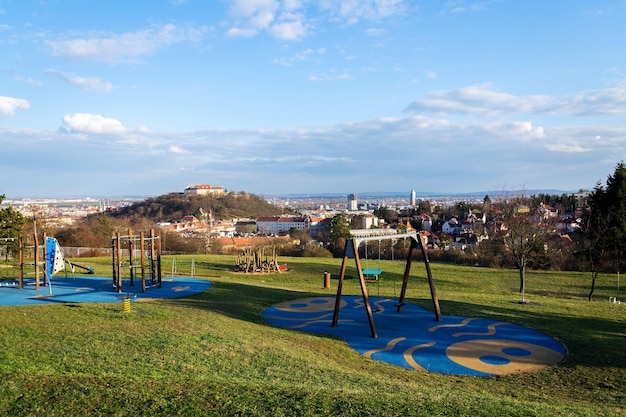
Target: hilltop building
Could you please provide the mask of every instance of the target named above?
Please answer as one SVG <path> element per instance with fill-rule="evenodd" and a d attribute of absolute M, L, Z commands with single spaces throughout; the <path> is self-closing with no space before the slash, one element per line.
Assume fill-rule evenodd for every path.
<path fill-rule="evenodd" d="M 208 184 L 201 184 L 199 185 L 187 186 L 184 191 L 184 195 L 212 195 L 219 196 L 225 194 L 225 190 L 221 187 L 215 187 Z"/>

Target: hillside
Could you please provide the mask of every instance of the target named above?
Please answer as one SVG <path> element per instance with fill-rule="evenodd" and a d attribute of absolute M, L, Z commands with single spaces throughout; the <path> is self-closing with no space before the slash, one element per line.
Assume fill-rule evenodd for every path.
<path fill-rule="evenodd" d="M 171 193 L 164 195 L 147 199 L 119 209 L 112 213 L 111 217 L 131 220 L 146 219 L 156 222 L 175 222 L 188 215 L 193 215 L 202 220 L 203 211 L 207 216 L 211 215 L 214 221 L 235 218 L 255 218 L 263 216 L 284 214 L 286 210 L 271 204 L 261 197 L 252 194 L 242 193 L 237 194 L 231 193 L 221 196 L 207 196 L 185 195 L 178 193 Z"/>

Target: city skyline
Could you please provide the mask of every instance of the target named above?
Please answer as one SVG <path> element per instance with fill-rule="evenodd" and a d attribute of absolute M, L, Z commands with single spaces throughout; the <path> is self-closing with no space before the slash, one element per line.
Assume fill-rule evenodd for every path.
<path fill-rule="evenodd" d="M 603 183 L 626 154 L 626 58 L 621 50 L 626 38 L 626 3 L 614 0 L 592 3 L 579 0 L 546 2 L 476 1 L 340 0 L 240 0 L 209 2 L 189 0 L 138 1 L 128 4 L 105 1 L 86 6 L 74 0 L 36 1 L 0 0 L 0 143 L 1 193 L 8 197 L 155 196 L 183 190 L 185 184 L 208 184 L 259 195 L 360 194 L 394 191 L 444 195 L 524 189 L 573 192 Z"/>

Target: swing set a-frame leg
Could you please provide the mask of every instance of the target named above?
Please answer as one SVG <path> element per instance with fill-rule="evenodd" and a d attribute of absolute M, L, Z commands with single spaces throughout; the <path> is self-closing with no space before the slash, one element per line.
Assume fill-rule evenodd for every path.
<path fill-rule="evenodd" d="M 412 239 L 407 257 L 407 261 L 404 274 L 402 287 L 397 310 L 400 313 L 404 304 L 410 269 L 412 263 L 413 253 L 417 245 L 419 245 L 423 257 L 429 283 L 430 291 L 436 318 L 437 321 L 441 321 L 441 314 L 440 307 L 435 288 L 428 256 L 421 239 L 421 237 L 418 233 L 417 240 Z"/>
<path fill-rule="evenodd" d="M 374 339 L 378 337 L 369 300 L 366 283 L 362 272 L 361 265 L 358 253 L 356 240 L 353 238 L 346 242 L 339 280 L 332 323 L 332 327 L 337 327 L 339 312 L 341 304 L 341 298 L 343 283 L 347 266 L 347 261 L 350 257 L 350 254 L 354 258 L 359 277 L 359 281 L 363 297 L 364 304 L 367 312 L 371 332 Z"/>

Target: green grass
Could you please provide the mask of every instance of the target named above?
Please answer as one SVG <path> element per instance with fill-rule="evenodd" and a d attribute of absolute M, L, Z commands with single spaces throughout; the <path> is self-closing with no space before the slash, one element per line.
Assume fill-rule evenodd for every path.
<path fill-rule="evenodd" d="M 123 416 L 170 415 L 313 416 L 327 415 L 382 416 L 493 416 L 605 416 L 626 414 L 626 306 L 607 303 L 616 291 L 616 276 L 601 276 L 593 302 L 586 301 L 590 278 L 588 274 L 561 272 L 528 272 L 526 297 L 531 303 L 519 304 L 517 271 L 431 264 L 443 314 L 496 319 L 528 326 L 552 335 L 570 349 L 565 362 L 540 372 L 502 377 L 484 378 L 440 375 L 404 369 L 365 358 L 348 347 L 342 340 L 267 326 L 261 319 L 261 310 L 278 302 L 313 295 L 334 295 L 341 261 L 336 259 L 280 258 L 292 268 L 287 274 L 249 275 L 230 273 L 236 257 L 228 256 L 176 257 L 179 272 L 193 257 L 197 274 L 210 275 L 215 287 L 193 297 L 132 303 L 132 313 L 123 313 L 121 304 L 62 304 L 0 308 L 0 416 Z M 403 269 L 401 262 L 376 262 L 384 271 L 380 283 L 369 283 L 370 295 L 394 297 L 399 293 Z M 408 300 L 433 310 L 422 263 L 414 263 L 407 294 Z M 110 258 L 76 259 L 95 268 L 97 275 L 111 275 Z M 344 294 L 360 294 L 354 267 L 350 264 Z M 333 273 L 331 289 L 323 289 L 324 271 Z M 163 259 L 164 276 L 170 275 L 172 259 Z"/>

